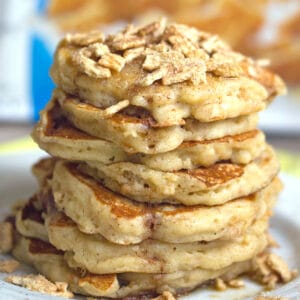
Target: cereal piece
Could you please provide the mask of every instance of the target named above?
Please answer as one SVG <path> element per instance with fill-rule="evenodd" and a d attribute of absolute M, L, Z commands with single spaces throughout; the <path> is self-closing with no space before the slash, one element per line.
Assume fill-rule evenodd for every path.
<path fill-rule="evenodd" d="M 146 44 L 146 41 L 144 37 L 141 37 L 132 35 L 130 36 L 124 36 L 116 38 L 113 40 L 111 45 L 114 49 L 118 51 L 127 49 L 134 48 L 142 46 Z"/>
<path fill-rule="evenodd" d="M 2 222 L 4 223 L 0 223 L 0 253 L 6 253 L 10 251 L 12 249 L 13 245 L 13 225 L 9 222 Z"/>
<path fill-rule="evenodd" d="M 173 295 L 173 294 L 167 291 L 164 291 L 161 295 L 155 298 L 150 299 L 153 300 L 176 300 L 176 299 Z"/>
<path fill-rule="evenodd" d="M 129 49 L 124 52 L 123 56 L 126 62 L 127 63 L 132 61 L 136 58 L 142 55 L 145 50 L 145 48 L 143 47 L 139 47 L 137 48 Z"/>
<path fill-rule="evenodd" d="M 152 71 L 159 68 L 161 66 L 162 60 L 161 62 L 161 57 L 158 55 L 154 55 L 156 54 L 152 53 L 147 55 L 146 56 L 145 60 L 142 66 L 144 70 L 148 71 Z"/>
<path fill-rule="evenodd" d="M 176 64 L 171 64 L 168 66 L 168 70 L 166 74 L 162 79 L 162 83 L 165 85 L 169 85 L 182 82 L 188 80 L 189 80 L 194 84 L 196 85 L 202 82 L 206 82 L 206 69 L 205 64 L 198 60 L 188 59 L 184 62 L 180 63 L 179 60 Z"/>
<path fill-rule="evenodd" d="M 266 264 L 266 254 L 262 254 L 264 255 L 257 256 L 254 260 L 253 262 L 255 271 L 257 276 L 262 277 L 269 275 L 271 272 L 267 265 Z"/>
<path fill-rule="evenodd" d="M 229 287 L 236 288 L 240 288 L 245 286 L 245 284 L 243 280 L 239 279 L 233 279 L 231 280 L 230 280 L 227 282 L 226 283 Z"/>
<path fill-rule="evenodd" d="M 185 58 L 182 53 L 171 50 L 167 52 L 148 51 L 149 54 L 147 54 L 144 62 L 143 67 L 146 71 L 150 71 L 154 70 L 153 72 L 146 75 L 142 80 L 141 85 L 145 86 L 153 84 L 156 81 L 162 79 L 162 85 L 169 85 L 182 82 L 188 80 L 195 84 L 206 81 L 206 68 L 205 63 L 198 59 Z"/>
<path fill-rule="evenodd" d="M 124 100 L 119 102 L 114 105 L 112 105 L 104 110 L 103 115 L 103 117 L 109 117 L 121 110 L 128 106 L 130 104 L 128 100 Z"/>
<path fill-rule="evenodd" d="M 197 46 L 192 42 L 190 40 L 186 39 L 181 36 L 180 36 L 173 35 L 168 38 L 168 41 L 172 44 L 174 49 L 178 51 L 180 51 L 186 56 L 190 55 L 189 54 L 189 53 L 193 53 L 196 49 L 197 51 Z"/>
<path fill-rule="evenodd" d="M 171 24 L 167 26 L 165 31 L 163 37 L 164 40 L 168 40 L 170 36 L 179 36 L 183 37 L 191 42 L 197 45 L 200 39 L 201 38 L 206 38 L 210 36 L 211 35 L 203 32 L 200 32 L 194 28 L 179 24 Z"/>
<path fill-rule="evenodd" d="M 153 40 L 153 38 L 157 38 L 162 35 L 165 29 L 166 25 L 166 18 L 162 18 L 158 21 L 156 21 L 144 26 L 137 31 L 137 35 L 138 34 L 142 36 L 152 36 L 152 39 L 150 40 Z"/>
<path fill-rule="evenodd" d="M 253 260 L 254 274 L 254 279 L 266 286 L 266 289 L 270 290 L 275 288 L 277 283 L 283 282 L 284 283 L 291 281 L 294 277 L 296 273 L 290 271 L 286 263 L 280 257 L 275 254 L 269 253 L 265 253 L 259 256 L 258 256 Z"/>
<path fill-rule="evenodd" d="M 125 59 L 121 56 L 116 54 L 110 53 L 103 55 L 99 61 L 98 62 L 99 65 L 103 67 L 109 68 L 110 70 L 114 70 L 118 72 L 120 72 L 124 66 L 125 64 Z"/>
<path fill-rule="evenodd" d="M 281 279 L 284 283 L 289 282 L 292 278 L 292 274 L 288 266 L 283 260 L 282 258 L 281 258 L 277 255 L 273 253 L 272 253 L 268 255 L 266 262 L 267 264 L 272 270 L 273 271 L 279 275 Z"/>
<path fill-rule="evenodd" d="M 227 78 L 239 77 L 240 76 L 243 74 L 243 70 L 241 66 L 236 64 L 229 64 L 223 63 L 225 64 L 221 64 L 214 67 L 216 68 L 213 68 L 212 73 L 217 76 L 221 76 Z"/>
<path fill-rule="evenodd" d="M 67 34 L 64 39 L 64 41 L 68 44 L 70 44 L 76 46 L 87 46 L 93 43 L 98 42 L 103 42 L 104 40 L 104 36 L 102 32 L 96 31 L 92 31 L 88 33 L 81 33 L 71 34 Z"/>
<path fill-rule="evenodd" d="M 216 51 L 221 50 L 227 50 L 229 49 L 229 45 L 228 45 L 217 37 L 216 35 L 213 35 L 205 39 L 201 42 L 201 46 L 207 53 L 211 54 Z"/>
<path fill-rule="evenodd" d="M 151 73 L 146 75 L 141 81 L 140 84 L 143 86 L 149 86 L 153 84 L 156 81 L 161 79 L 167 74 L 167 70 L 164 68 L 160 68 Z"/>
<path fill-rule="evenodd" d="M 107 68 L 101 67 L 97 62 L 90 58 L 91 54 L 89 53 L 87 48 L 84 48 L 74 55 L 73 60 L 75 64 L 77 64 L 81 71 L 88 75 L 92 77 L 99 78 L 109 78 L 111 75 L 111 71 Z"/>
<path fill-rule="evenodd" d="M 288 300 L 288 298 L 277 296 L 268 296 L 261 295 L 257 296 L 254 300 Z"/>
<path fill-rule="evenodd" d="M 265 289 L 268 290 L 273 290 L 276 286 L 276 285 L 279 281 L 279 277 L 275 274 L 271 274 L 262 278 L 262 282 L 265 286 Z"/>
<path fill-rule="evenodd" d="M 227 289 L 227 285 L 224 281 L 224 280 L 220 278 L 216 278 L 215 281 L 215 289 L 218 291 L 225 291 Z"/>
<path fill-rule="evenodd" d="M 102 43 L 96 43 L 89 45 L 87 48 L 90 54 L 90 55 L 94 55 L 95 57 L 99 58 L 104 55 L 110 53 L 108 46 Z"/>
<path fill-rule="evenodd" d="M 10 260 L 0 260 L 0 272 L 7 273 L 11 273 L 15 271 L 19 268 L 20 265 L 19 262 L 13 259 L 8 259 Z"/>
<path fill-rule="evenodd" d="M 24 287 L 30 290 L 39 292 L 55 296 L 59 296 L 67 298 L 72 298 L 74 295 L 70 292 L 67 290 L 68 284 L 63 282 L 57 282 L 53 283 L 45 278 L 44 276 L 40 275 L 34 275 L 30 274 L 32 275 L 22 276 L 10 276 L 5 279 L 7 282 Z"/>

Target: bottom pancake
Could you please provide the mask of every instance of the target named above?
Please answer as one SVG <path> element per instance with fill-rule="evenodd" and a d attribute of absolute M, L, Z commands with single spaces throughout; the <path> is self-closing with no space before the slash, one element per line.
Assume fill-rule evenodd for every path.
<path fill-rule="evenodd" d="M 251 260 L 233 264 L 225 268 L 217 270 L 206 270 L 198 268 L 185 272 L 179 272 L 168 274 L 154 274 L 132 273 L 111 274 L 97 275 L 85 272 L 82 270 L 69 268 L 64 259 L 63 252 L 58 250 L 51 245 L 42 241 L 35 239 L 28 239 L 19 235 L 13 251 L 13 254 L 17 259 L 35 267 L 37 271 L 46 276 L 49 280 L 67 282 L 72 292 L 84 295 L 113 298 L 120 298 L 145 294 L 155 295 L 167 290 L 175 294 L 187 292 L 194 289 L 200 285 L 218 277 L 229 279 L 234 278 L 241 274 L 251 270 L 252 266 Z"/>

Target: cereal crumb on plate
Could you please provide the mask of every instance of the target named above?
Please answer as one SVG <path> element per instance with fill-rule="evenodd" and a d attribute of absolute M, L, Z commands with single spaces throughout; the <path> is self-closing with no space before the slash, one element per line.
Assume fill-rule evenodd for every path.
<path fill-rule="evenodd" d="M 15 276 L 13 275 L 6 278 L 6 282 L 21 286 L 33 291 L 37 291 L 43 293 L 55 296 L 59 296 L 67 298 L 72 298 L 74 295 L 70 292 L 67 290 L 68 284 L 63 282 L 56 282 L 54 283 L 45 278 L 45 277 L 41 275 L 37 275 L 29 274 L 31 275 L 21 276 Z"/>
<path fill-rule="evenodd" d="M 20 265 L 19 262 L 13 259 L 9 259 L 5 260 L 0 260 L 0 272 L 7 273 L 11 273 L 15 271 L 19 268 Z"/>

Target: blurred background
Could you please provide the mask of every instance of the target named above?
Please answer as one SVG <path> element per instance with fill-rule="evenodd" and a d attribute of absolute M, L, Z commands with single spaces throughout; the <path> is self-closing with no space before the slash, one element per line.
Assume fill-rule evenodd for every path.
<path fill-rule="evenodd" d="M 281 75 L 288 85 L 289 95 L 278 98 L 261 117 L 261 128 L 266 131 L 269 141 L 280 149 L 300 154 L 300 0 L 24 0 L 0 0 L 0 60 L 2 72 L 0 72 L 0 144 L 29 134 L 33 124 L 38 118 L 38 113 L 49 99 L 54 86 L 48 75 L 53 53 L 57 42 L 66 32 L 87 31 L 99 28 L 108 33 L 115 31 L 127 22 L 145 23 L 166 15 L 170 20 L 188 24 L 220 35 L 235 49 L 249 55 L 270 60 L 270 68 Z"/>

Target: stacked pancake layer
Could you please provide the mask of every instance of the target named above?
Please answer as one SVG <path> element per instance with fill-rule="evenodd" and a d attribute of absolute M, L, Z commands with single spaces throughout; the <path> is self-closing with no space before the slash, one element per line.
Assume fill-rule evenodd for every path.
<path fill-rule="evenodd" d="M 266 107 L 275 96 L 284 92 L 284 85 L 280 79 L 251 59 L 233 51 L 216 37 L 182 25 L 167 25 L 162 20 L 140 28 L 129 26 L 118 34 L 105 38 L 98 32 L 68 36 L 59 44 L 52 69 L 52 78 L 58 86 L 33 132 L 33 137 L 40 147 L 53 156 L 38 163 L 32 168 L 41 188 L 16 214 L 17 242 L 13 252 L 15 256 L 32 265 L 51 280 L 68 282 L 72 291 L 86 295 L 114 298 L 159 293 L 166 290 L 176 293 L 189 291 L 218 277 L 229 279 L 251 270 L 253 259 L 268 247 L 268 222 L 282 185 L 277 177 L 279 165 L 273 150 L 265 141 L 264 134 L 257 129 L 257 113 Z"/>

